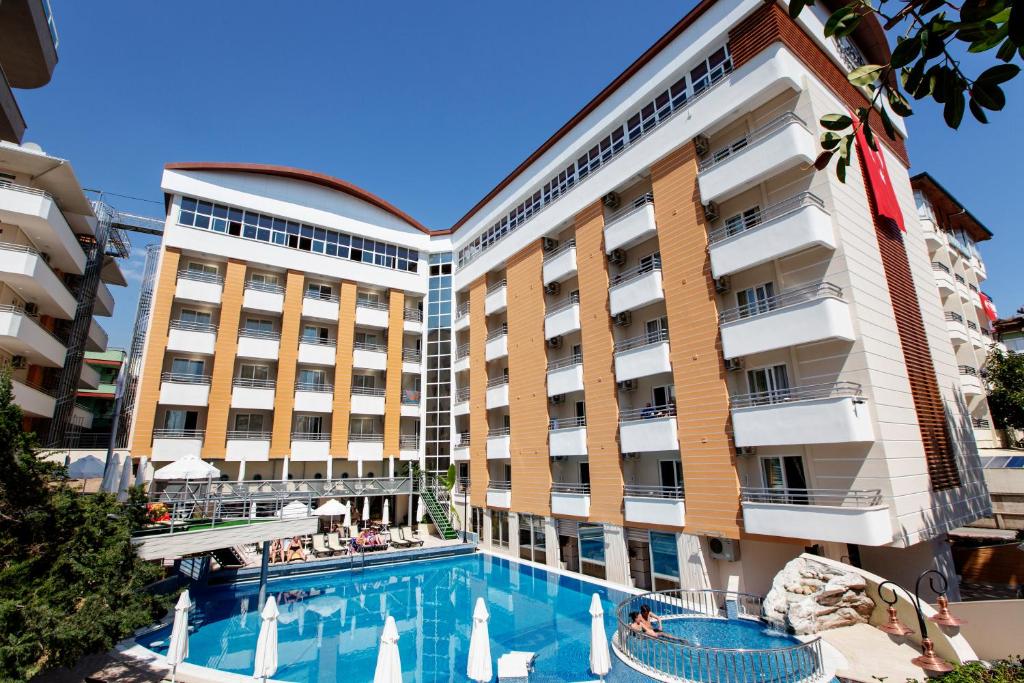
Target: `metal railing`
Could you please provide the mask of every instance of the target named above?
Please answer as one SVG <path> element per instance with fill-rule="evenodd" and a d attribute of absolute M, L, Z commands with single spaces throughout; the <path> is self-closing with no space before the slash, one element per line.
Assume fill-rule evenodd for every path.
<path fill-rule="evenodd" d="M 618 341 L 614 344 L 614 352 L 617 353 L 648 346 L 658 344 L 669 341 L 668 329 L 663 328 L 656 331 L 649 331 L 644 334 L 634 337 Z"/>
<path fill-rule="evenodd" d="M 56 278 L 57 275 L 49 262 L 38 250 L 31 246 L 4 242 L 0 242 L 0 250 L 21 253 L 26 253 L 37 257 Z"/>
<path fill-rule="evenodd" d="M 470 311 L 470 302 L 466 301 L 456 307 L 455 315 L 454 319 L 458 320 L 468 315 Z"/>
<path fill-rule="evenodd" d="M 385 387 L 379 387 L 353 386 L 351 392 L 352 395 L 374 396 L 381 397 L 385 396 Z"/>
<path fill-rule="evenodd" d="M 423 313 L 421 310 L 412 308 L 403 308 L 403 319 L 407 321 L 418 322 L 423 322 Z"/>
<path fill-rule="evenodd" d="M 806 130 L 807 126 L 804 120 L 794 112 L 786 112 L 747 134 L 714 151 L 709 153 L 708 157 L 701 161 L 698 168 L 699 173 L 704 172 L 735 156 L 740 151 L 747 148 L 792 123 L 799 125 Z"/>
<path fill-rule="evenodd" d="M 334 303 L 339 303 L 339 295 L 332 293 L 326 293 L 306 290 L 303 294 L 303 298 L 306 299 L 324 301 Z"/>
<path fill-rule="evenodd" d="M 749 681 L 770 681 L 774 683 L 805 683 L 816 680 L 824 674 L 821 638 L 784 647 L 752 649 L 701 646 L 686 640 L 684 633 L 674 634 L 675 626 L 687 618 L 700 617 L 759 620 L 762 608 L 762 598 L 753 595 L 726 591 L 677 589 L 630 596 L 616 607 L 616 628 L 612 646 L 637 669 L 655 674 L 661 679 L 706 683 L 737 683 Z M 652 636 L 635 629 L 629 615 L 639 611 L 645 605 L 659 617 L 663 634 Z M 669 639 L 664 634 L 677 635 Z"/>
<path fill-rule="evenodd" d="M 192 331 L 206 333 L 216 333 L 218 328 L 215 324 L 182 320 L 179 319 L 170 321 L 169 326 L 172 329 L 176 329 L 186 331 Z"/>
<path fill-rule="evenodd" d="M 455 494 L 465 494 L 469 493 L 470 489 L 470 479 L 468 478 L 461 477 L 456 480 L 455 486 L 453 490 Z"/>
<path fill-rule="evenodd" d="M 566 299 L 546 308 L 545 317 L 549 317 L 561 312 L 572 308 L 579 305 L 579 297 L 578 293 L 572 294 Z"/>
<path fill-rule="evenodd" d="M 622 286 L 641 278 L 648 274 L 661 271 L 661 266 L 660 257 L 648 263 L 644 263 L 623 271 L 612 277 L 609 287 L 611 289 Z"/>
<path fill-rule="evenodd" d="M 161 375 L 161 382 L 166 382 L 178 384 L 185 384 L 208 385 L 211 383 L 211 376 L 207 375 L 202 375 L 187 373 L 163 372 Z"/>
<path fill-rule="evenodd" d="M 402 358 L 403 362 L 420 363 L 422 359 L 422 354 L 420 350 L 413 348 L 403 348 L 402 353 Z"/>
<path fill-rule="evenodd" d="M 620 422 L 629 422 L 641 420 L 645 420 L 674 417 L 677 415 L 675 403 L 670 403 L 654 406 L 646 406 L 642 408 L 624 410 L 620 412 Z"/>
<path fill-rule="evenodd" d="M 310 336 L 308 337 L 300 337 L 299 344 L 306 344 L 324 346 L 336 346 L 336 339 L 332 338 L 325 338 Z"/>
<path fill-rule="evenodd" d="M 419 435 L 400 435 L 399 440 L 399 447 L 404 450 L 415 449 L 419 448 Z"/>
<path fill-rule="evenodd" d="M 740 408 L 810 400 L 851 397 L 857 399 L 862 396 L 862 388 L 859 383 L 843 381 L 844 382 L 813 384 L 730 396 L 730 408 Z"/>
<path fill-rule="evenodd" d="M 954 277 L 957 283 L 962 285 L 966 285 L 966 281 L 964 277 L 962 275 L 958 274 L 954 274 Z"/>
<path fill-rule="evenodd" d="M 56 200 L 53 195 L 44 190 L 38 188 L 20 185 L 6 180 L 0 180 L 0 189 L 6 189 L 14 191 L 43 197 L 57 204 Z"/>
<path fill-rule="evenodd" d="M 511 481 L 491 480 L 487 485 L 488 490 L 501 491 L 511 491 Z"/>
<path fill-rule="evenodd" d="M 810 192 L 802 192 L 768 207 L 752 212 L 744 212 L 739 214 L 740 220 L 738 224 L 732 225 L 727 225 L 709 232 L 707 242 L 711 245 L 769 224 L 773 221 L 794 213 L 805 207 L 814 206 L 825 212 L 825 205 L 822 199 Z"/>
<path fill-rule="evenodd" d="M 497 428 L 489 428 L 487 434 L 488 438 L 496 437 L 503 437 L 510 436 L 510 427 L 499 427 Z"/>
<path fill-rule="evenodd" d="M 486 337 L 485 341 L 489 342 L 497 339 L 503 336 L 507 335 L 508 330 L 507 323 L 502 323 L 498 328 L 489 331 Z"/>
<path fill-rule="evenodd" d="M 470 343 L 464 343 L 456 348 L 455 359 L 458 360 L 462 360 L 468 358 L 470 354 Z"/>
<path fill-rule="evenodd" d="M 68 341 L 42 325 L 36 320 L 37 315 L 26 311 L 21 305 L 13 304 L 4 304 L 0 306 L 0 312 L 6 312 L 15 314 L 19 314 L 31 320 L 35 324 L 37 328 L 58 342 L 63 346 L 67 346 Z"/>
<path fill-rule="evenodd" d="M 211 495 L 238 496 L 261 496 L 274 493 L 287 500 L 302 499 L 311 495 L 315 498 L 331 496 L 340 498 L 370 495 L 391 495 L 408 494 L 414 491 L 413 481 L 408 477 L 384 478 L 317 479 L 285 480 L 273 479 L 269 480 L 213 481 L 209 487 Z"/>
<path fill-rule="evenodd" d="M 967 321 L 966 324 L 968 329 L 977 332 L 979 329 L 978 324 L 972 321 Z"/>
<path fill-rule="evenodd" d="M 552 431 L 582 427 L 585 427 L 587 423 L 585 416 L 573 416 L 575 417 L 561 418 L 549 418 L 549 430 Z"/>
<path fill-rule="evenodd" d="M 948 266 L 939 262 L 932 261 L 932 267 L 933 271 L 939 271 L 948 274 L 951 272 Z"/>
<path fill-rule="evenodd" d="M 652 193 L 648 192 L 635 199 L 630 206 L 619 209 L 612 213 L 605 219 L 604 226 L 605 230 L 615 224 L 636 213 L 644 208 L 647 204 L 653 204 L 654 199 Z"/>
<path fill-rule="evenodd" d="M 453 447 L 468 447 L 471 442 L 470 432 L 462 432 L 457 434 L 457 439 Z"/>
<path fill-rule="evenodd" d="M 196 439 L 203 440 L 205 431 L 204 429 L 168 429 L 153 429 L 153 439 L 186 439 L 191 440 Z"/>
<path fill-rule="evenodd" d="M 178 270 L 178 279 L 182 279 L 219 284 L 223 284 L 224 280 L 223 276 L 219 273 L 213 273 L 201 271 L 194 271 L 186 269 Z"/>
<path fill-rule="evenodd" d="M 357 307 L 386 311 L 389 309 L 389 304 L 386 302 L 368 299 L 362 299 L 358 298 L 356 303 Z"/>
<path fill-rule="evenodd" d="M 883 502 L 880 489 L 862 490 L 787 488 L 743 487 L 741 489 L 741 500 L 745 502 L 783 504 L 793 504 L 838 507 L 862 508 L 877 506 Z"/>
<path fill-rule="evenodd" d="M 964 365 L 959 365 L 958 367 L 960 375 L 965 375 L 970 376 L 977 377 L 978 375 L 977 369 L 972 366 Z"/>
<path fill-rule="evenodd" d="M 383 442 L 384 438 L 383 434 L 379 433 L 364 433 L 360 434 L 349 434 L 348 439 L 351 442 L 370 442 L 374 443 Z"/>
<path fill-rule="evenodd" d="M 494 293 L 507 286 L 507 280 L 503 278 L 502 280 L 492 283 L 486 288 L 486 294 L 488 295 Z"/>
<path fill-rule="evenodd" d="M 285 290 L 283 286 L 276 283 L 272 283 L 253 281 L 246 281 L 244 289 L 264 292 L 276 294 L 283 294 Z"/>
<path fill-rule="evenodd" d="M 501 376 L 490 378 L 488 378 L 486 385 L 487 388 L 492 388 L 506 385 L 509 383 L 509 379 L 508 375 L 501 375 Z"/>
<path fill-rule="evenodd" d="M 590 485 L 587 483 L 578 483 L 552 482 L 550 489 L 551 493 L 558 493 L 577 494 L 590 495 Z"/>
<path fill-rule="evenodd" d="M 582 355 L 571 355 L 571 356 L 547 362 L 547 372 L 551 372 L 560 369 L 576 366 L 582 364 Z"/>
<path fill-rule="evenodd" d="M 827 282 L 821 282 L 788 290 L 773 296 L 751 302 L 744 305 L 722 311 L 719 315 L 719 324 L 724 324 L 767 314 L 786 307 L 817 300 L 831 298 L 843 300 L 843 293 L 840 286 Z"/>
<path fill-rule="evenodd" d="M 646 485 L 640 484 L 626 484 L 623 488 L 623 492 L 624 496 L 680 500 L 684 500 L 684 487 L 679 486 Z"/>
<path fill-rule="evenodd" d="M 249 430 L 228 430 L 227 435 L 227 440 L 270 440 L 271 436 L 271 432 L 267 431 Z"/>
<path fill-rule="evenodd" d="M 959 314 L 955 312 L 948 312 L 948 311 L 944 313 L 945 320 L 954 322 L 963 323 L 964 321 L 963 317 Z"/>
<path fill-rule="evenodd" d="M 387 347 L 385 344 L 374 342 L 354 342 L 353 347 L 354 349 L 374 352 L 385 353 L 387 352 Z"/>
<path fill-rule="evenodd" d="M 294 391 L 300 391 L 320 393 L 333 393 L 333 386 L 331 383 L 321 382 L 307 382 L 297 381 L 294 386 Z"/>
<path fill-rule="evenodd" d="M 245 328 L 243 327 L 238 330 L 238 336 L 243 337 L 276 341 L 280 339 L 280 332 Z"/>
<path fill-rule="evenodd" d="M 455 403 L 467 402 L 470 398 L 470 387 L 461 387 L 456 390 L 455 395 Z"/>
<path fill-rule="evenodd" d="M 329 441 L 331 437 L 330 432 L 319 432 L 297 431 L 293 431 L 290 436 L 292 441 Z"/>
<path fill-rule="evenodd" d="M 576 245 L 576 241 L 574 238 L 570 238 L 553 249 L 552 249 L 543 253 L 543 261 L 546 262 L 553 259 L 570 250 L 575 249 Z"/>
<path fill-rule="evenodd" d="M 273 491 L 262 493 L 257 491 L 243 490 L 238 494 L 219 491 L 215 484 L 194 483 L 188 485 L 172 484 L 153 498 L 149 505 L 158 504 L 162 506 L 161 512 L 166 515 L 162 523 L 148 529 L 144 528 L 134 535 L 144 538 L 151 535 L 166 535 L 186 532 L 198 526 L 203 529 L 215 528 L 220 524 L 229 523 L 236 527 L 241 521 L 250 524 L 285 518 L 293 519 L 310 517 L 315 506 L 316 496 L 312 491 L 290 493 L 286 495 Z M 305 504 L 305 513 L 290 510 L 286 516 L 283 509 L 294 500 Z"/>
<path fill-rule="evenodd" d="M 986 429 L 991 427 L 990 419 L 984 418 L 971 418 L 972 426 L 976 428 L 981 428 Z"/>
<path fill-rule="evenodd" d="M 235 377 L 232 381 L 232 386 L 242 388 L 265 389 L 275 389 L 276 385 L 276 380 L 272 379 L 257 379 L 251 378 Z"/>

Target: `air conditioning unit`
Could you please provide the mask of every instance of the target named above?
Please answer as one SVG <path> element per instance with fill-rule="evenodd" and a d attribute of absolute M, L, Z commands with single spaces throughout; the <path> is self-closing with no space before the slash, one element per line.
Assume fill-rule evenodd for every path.
<path fill-rule="evenodd" d="M 559 405 L 565 403 L 565 394 L 557 394 L 549 397 L 549 403 L 552 405 Z"/>
<path fill-rule="evenodd" d="M 551 295 L 558 295 L 560 292 L 560 283 L 556 281 L 557 282 L 552 282 L 544 286 L 544 290 L 546 294 Z"/>
<path fill-rule="evenodd" d="M 11 367 L 14 369 L 24 369 L 27 365 L 27 360 L 25 356 L 19 355 L 14 355 L 11 359 Z"/>
<path fill-rule="evenodd" d="M 562 462 L 566 460 L 568 456 L 552 456 L 551 460 L 555 462 Z"/>
<path fill-rule="evenodd" d="M 546 238 L 542 238 L 542 247 L 544 251 L 551 251 L 558 247 L 559 241 L 552 238 Z"/>
<path fill-rule="evenodd" d="M 617 265 L 621 265 L 625 264 L 626 260 L 626 254 L 624 250 L 620 249 L 613 249 L 608 255 L 608 260 L 610 264 Z"/>
<path fill-rule="evenodd" d="M 622 327 L 631 325 L 631 311 L 625 311 L 619 313 L 614 316 L 614 325 Z"/>
<path fill-rule="evenodd" d="M 756 447 L 748 446 L 738 447 L 737 446 L 736 451 L 737 456 L 751 456 L 756 455 L 757 451 Z"/>
<path fill-rule="evenodd" d="M 554 336 L 546 341 L 546 343 L 548 348 L 557 349 L 561 348 L 562 344 L 562 336 Z"/>
<path fill-rule="evenodd" d="M 625 460 L 635 460 L 639 458 L 639 453 L 635 452 L 630 452 L 626 453 L 622 453 L 622 458 Z"/>
<path fill-rule="evenodd" d="M 603 205 L 611 210 L 616 210 L 620 205 L 621 199 L 617 192 L 610 192 L 602 197 Z"/>
<path fill-rule="evenodd" d="M 724 293 L 729 291 L 730 287 L 730 280 L 729 276 L 722 276 L 715 279 L 715 291 L 718 293 Z"/>
<path fill-rule="evenodd" d="M 712 558 L 731 562 L 738 561 L 740 553 L 739 544 L 737 540 L 717 537 L 712 537 L 709 541 L 710 554 Z"/>
<path fill-rule="evenodd" d="M 730 372 L 738 371 L 743 369 L 744 363 L 742 358 L 731 358 L 729 359 L 725 359 L 724 364 L 725 369 Z"/>
<path fill-rule="evenodd" d="M 700 134 L 694 137 L 694 141 L 696 153 L 700 156 L 702 156 L 708 153 L 710 149 L 710 143 L 709 139 L 706 135 Z"/>
<path fill-rule="evenodd" d="M 712 201 L 703 205 L 704 216 L 707 222 L 714 222 L 720 217 L 718 205 Z"/>
<path fill-rule="evenodd" d="M 25 314 L 30 316 L 34 316 L 38 314 L 38 304 L 30 302 L 25 304 L 24 309 Z"/>
<path fill-rule="evenodd" d="M 635 379 L 631 379 L 627 380 L 617 381 L 617 389 L 621 391 L 631 391 L 635 390 L 637 385 Z"/>

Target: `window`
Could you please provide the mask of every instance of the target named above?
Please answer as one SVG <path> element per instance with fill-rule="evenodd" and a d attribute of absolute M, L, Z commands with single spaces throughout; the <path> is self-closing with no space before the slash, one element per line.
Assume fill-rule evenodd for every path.
<path fill-rule="evenodd" d="M 251 273 L 249 279 L 250 282 L 260 284 L 271 285 L 275 285 L 279 284 L 279 278 L 277 274 L 269 273 Z"/>
<path fill-rule="evenodd" d="M 639 259 L 639 272 L 648 272 L 661 267 L 660 255 L 660 251 L 643 257 Z"/>
<path fill-rule="evenodd" d="M 371 390 L 376 387 L 376 379 L 374 375 L 355 374 L 353 377 L 353 389 L 359 388 L 357 389 Z"/>
<path fill-rule="evenodd" d="M 329 338 L 329 331 L 327 328 L 314 325 L 304 325 L 301 339 L 313 342 L 322 341 L 327 341 Z"/>
<path fill-rule="evenodd" d="M 694 95 L 699 94 L 722 78 L 731 71 L 732 65 L 727 48 L 724 46 L 714 52 L 702 63 L 690 71 L 690 79 Z"/>
<path fill-rule="evenodd" d="M 652 406 L 658 406 L 675 405 L 675 399 L 674 384 L 652 387 Z"/>
<path fill-rule="evenodd" d="M 328 300 L 332 298 L 333 290 L 331 285 L 320 283 L 306 283 L 306 297 L 311 298 Z"/>
<path fill-rule="evenodd" d="M 382 298 L 380 294 L 376 292 L 359 291 L 357 294 L 357 302 L 373 304 L 378 304 L 382 303 Z"/>
<path fill-rule="evenodd" d="M 602 525 L 596 524 L 587 524 L 581 523 L 578 529 L 579 547 L 581 559 L 586 562 L 604 565 L 605 560 L 604 547 L 604 529 Z"/>
<path fill-rule="evenodd" d="M 297 383 L 301 385 L 311 385 L 318 386 L 326 384 L 326 377 L 324 369 L 300 368 L 298 371 Z"/>
<path fill-rule="evenodd" d="M 379 341 L 378 337 L 376 333 L 360 332 L 355 332 L 355 344 L 360 345 L 373 346 L 378 345 Z M 419 340 L 417 340 L 417 345 L 419 344 Z"/>
<path fill-rule="evenodd" d="M 251 414 L 244 413 L 235 415 L 235 430 L 243 432 L 262 432 L 264 427 L 264 415 L 260 414 Z"/>
<path fill-rule="evenodd" d="M 768 282 L 761 285 L 743 290 L 737 292 L 737 302 L 739 310 L 739 317 L 746 317 L 765 313 L 775 308 L 774 297 L 774 286 L 772 282 Z"/>
<path fill-rule="evenodd" d="M 270 380 L 270 374 L 269 367 L 265 365 L 243 364 L 239 366 L 238 377 L 243 379 L 262 380 Z"/>
<path fill-rule="evenodd" d="M 380 435 L 380 430 L 377 425 L 377 421 L 371 417 L 352 417 L 350 421 L 350 434 L 354 436 L 376 435 Z"/>
<path fill-rule="evenodd" d="M 656 582 L 658 578 L 670 580 L 672 582 L 677 582 L 679 578 L 678 546 L 676 540 L 676 535 L 673 533 L 649 531 L 649 544 L 652 569 Z M 667 586 L 656 586 L 655 588 L 661 590 Z"/>
<path fill-rule="evenodd" d="M 296 424 L 295 431 L 300 433 L 315 434 L 323 434 L 323 417 L 318 415 L 299 415 L 296 419 Z"/>
<path fill-rule="evenodd" d="M 165 415 L 164 428 L 168 430 L 180 431 L 185 430 L 194 430 L 197 428 L 198 416 L 198 411 L 176 410 L 168 410 Z"/>
<path fill-rule="evenodd" d="M 801 456 L 764 456 L 760 459 L 762 482 L 763 488 L 793 491 L 797 489 L 798 493 L 781 497 L 779 501 L 794 504 L 807 504 L 809 501 L 806 493 L 807 483 Z"/>
<path fill-rule="evenodd" d="M 743 212 L 730 217 L 725 220 L 725 231 L 728 236 L 732 236 L 755 227 L 761 223 L 761 214 L 759 206 L 755 206 Z"/>
<path fill-rule="evenodd" d="M 190 261 L 187 267 L 187 271 L 191 273 L 196 273 L 206 275 L 212 275 L 216 276 L 219 272 L 217 266 L 200 262 Z"/>
<path fill-rule="evenodd" d="M 681 488 L 683 485 L 683 479 L 681 461 L 676 457 L 675 459 L 663 460 L 659 461 L 659 469 L 661 484 L 663 487 L 674 488 Z"/>
<path fill-rule="evenodd" d="M 181 375 L 203 376 L 205 365 L 204 359 L 196 359 L 172 358 L 171 373 Z"/>
<path fill-rule="evenodd" d="M 789 382 L 786 364 L 780 364 L 769 367 L 753 369 L 747 371 L 748 390 L 752 395 L 752 403 L 757 404 L 773 403 L 785 399 L 789 394 Z"/>
<path fill-rule="evenodd" d="M 179 321 L 185 323 L 200 325 L 207 325 L 211 324 L 212 314 L 206 311 L 200 311 L 189 309 L 182 309 L 179 314 Z"/>
<path fill-rule="evenodd" d="M 648 343 L 656 343 L 667 338 L 668 329 L 667 320 L 667 315 L 659 318 L 647 321 L 645 324 L 645 330 L 647 337 Z"/>
<path fill-rule="evenodd" d="M 273 321 L 264 319 L 246 318 L 244 325 L 246 331 L 266 334 L 273 333 L 274 329 Z"/>
<path fill-rule="evenodd" d="M 590 477 L 589 462 L 581 462 L 578 464 L 579 470 L 579 480 L 581 484 L 588 485 L 590 484 Z"/>

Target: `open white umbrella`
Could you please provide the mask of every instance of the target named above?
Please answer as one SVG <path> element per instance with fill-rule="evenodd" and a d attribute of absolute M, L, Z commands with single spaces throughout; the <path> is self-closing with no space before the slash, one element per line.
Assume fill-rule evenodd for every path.
<path fill-rule="evenodd" d="M 189 593 L 187 589 L 180 596 L 175 607 L 175 614 L 166 659 L 171 668 L 171 682 L 175 682 L 176 667 L 188 657 L 188 614 L 191 604 Z"/>
<path fill-rule="evenodd" d="M 387 527 L 390 523 L 389 501 L 386 497 L 383 504 L 382 521 L 382 525 Z"/>
<path fill-rule="evenodd" d="M 310 513 L 309 507 L 301 502 L 299 501 L 292 501 L 283 507 L 279 514 L 279 516 L 283 519 L 308 517 Z"/>
<path fill-rule="evenodd" d="M 117 489 L 117 500 L 120 502 L 126 502 L 129 497 L 129 490 L 132 485 L 132 461 L 131 457 L 125 456 L 120 475 L 120 480 Z"/>
<path fill-rule="evenodd" d="M 364 497 L 364 503 L 362 513 L 362 519 L 364 526 L 368 524 L 370 516 L 370 507 L 369 496 Z"/>
<path fill-rule="evenodd" d="M 333 498 L 313 510 L 313 515 L 320 516 L 333 517 L 342 515 L 346 512 L 346 507 L 336 499 Z"/>
<path fill-rule="evenodd" d="M 399 636 L 395 620 L 392 616 L 387 616 L 381 636 L 380 646 L 374 675 L 373 683 L 401 683 L 402 679 L 400 656 L 398 645 Z"/>
<path fill-rule="evenodd" d="M 487 683 L 493 679 L 493 668 L 490 649 L 488 626 L 489 615 L 482 597 L 477 599 L 473 614 L 473 621 L 467 666 L 467 676 L 470 680 Z"/>
<path fill-rule="evenodd" d="M 104 473 L 104 462 L 95 456 L 88 455 L 75 461 L 68 466 L 68 476 L 72 479 L 92 479 L 101 478 Z"/>
<path fill-rule="evenodd" d="M 604 611 L 598 594 L 594 592 L 589 612 L 592 618 L 591 629 L 590 658 L 590 671 L 602 680 L 610 672 L 611 666 L 610 652 L 604 622 Z"/>
<path fill-rule="evenodd" d="M 278 651 L 277 620 L 279 613 L 275 599 L 272 595 L 267 598 L 266 603 L 261 613 L 262 621 L 256 648 L 253 678 L 265 680 L 276 674 L 278 664 Z"/>
<path fill-rule="evenodd" d="M 170 480 L 188 480 L 219 479 L 221 471 L 209 463 L 202 461 L 197 455 L 189 454 L 155 471 L 154 479 L 165 481 Z"/>

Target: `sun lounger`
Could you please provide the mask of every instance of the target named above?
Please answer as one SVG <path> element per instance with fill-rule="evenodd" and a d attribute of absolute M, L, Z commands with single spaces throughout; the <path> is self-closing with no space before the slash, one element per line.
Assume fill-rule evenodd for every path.
<path fill-rule="evenodd" d="M 390 540 L 390 544 L 395 547 L 399 549 L 404 549 L 408 548 L 412 546 L 411 542 L 405 539 L 400 537 L 400 534 L 391 533 L 389 534 Z"/>
<path fill-rule="evenodd" d="M 511 651 L 498 658 L 498 682 L 504 681 L 518 683 L 527 681 L 530 673 L 533 669 L 533 663 L 536 656 L 533 652 Z"/>
<path fill-rule="evenodd" d="M 312 537 L 312 546 L 314 554 L 318 557 L 329 556 L 337 552 L 327 545 L 326 534 L 314 534 Z"/>
<path fill-rule="evenodd" d="M 424 545 L 424 541 L 416 537 L 409 526 L 399 527 L 399 535 L 401 539 L 407 542 L 412 546 L 420 547 Z"/>
<path fill-rule="evenodd" d="M 333 532 L 326 535 L 326 545 L 332 552 L 342 554 L 347 553 L 349 545 L 341 542 L 338 532 Z"/>

